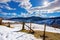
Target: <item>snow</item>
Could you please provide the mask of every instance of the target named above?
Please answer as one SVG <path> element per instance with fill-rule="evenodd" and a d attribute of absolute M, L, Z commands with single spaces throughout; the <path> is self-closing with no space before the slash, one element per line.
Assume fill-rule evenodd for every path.
<path fill-rule="evenodd" d="M 22 29 L 22 24 L 12 24 L 9 26 L 13 26 L 14 28 L 13 27 L 11 31 L 17 31 Z"/>
<path fill-rule="evenodd" d="M 0 26 L 0 40 L 37 40 L 37 38 L 36 38 L 31 34 L 29 34 L 21 32 L 13 32 L 17 30 L 12 30 L 17 28 L 9 28 L 5 26 Z M 41 40 L 40 38 L 39 40 Z"/>
<path fill-rule="evenodd" d="M 7 22 L 8 24 L 8 22 L 13 23 L 17 22 L 16 21 L 4 20 L 1 21 L 5 23 Z"/>
<path fill-rule="evenodd" d="M 31 27 L 33 30 L 40 30 L 40 31 L 44 31 L 44 25 L 41 25 L 41 24 L 34 24 L 34 23 L 31 23 Z M 60 29 L 59 28 L 54 28 L 54 27 L 46 26 L 46 30 L 47 32 L 52 32 L 52 33 L 60 33 Z M 12 29 L 12 31 L 17 31 L 22 29 L 22 24 L 12 24 L 11 26 L 15 27 Z M 25 24 L 25 28 L 26 30 L 30 30 L 27 26 L 30 26 L 30 23 L 27 23 Z M 26 26 L 26 25 L 28 25 Z"/>
<path fill-rule="evenodd" d="M 34 30 L 37 30 L 44 31 L 44 25 L 31 23 L 31 28 Z M 46 26 L 46 32 L 58 33 L 60 33 L 60 29 L 48 26 Z M 30 24 L 28 23 L 25 24 L 29 26 Z M 25 25 L 25 29 L 30 30 L 26 27 Z"/>
<path fill-rule="evenodd" d="M 23 32 L 15 32 L 21 30 L 22 29 L 22 24 L 11 24 L 10 26 L 13 26 L 14 28 L 9 28 L 5 26 L 0 25 L 0 40 L 43 40 L 40 38 L 40 39 L 35 38 L 34 35 L 31 34 L 28 34 Z M 44 25 L 40 25 L 40 24 L 34 24 L 34 23 L 31 23 L 31 27 L 33 30 L 40 30 L 40 31 L 44 31 Z M 60 33 L 60 29 L 57 28 L 53 28 L 54 27 L 46 26 L 46 30 L 47 32 Z M 26 30 L 29 30 L 29 28 L 27 26 L 30 26 L 30 23 L 27 23 L 25 24 L 25 28 Z M 5 21 L 5 20 L 3 22 L 9 22 L 9 21 Z M 10 21 L 11 23 L 12 21 Z M 26 25 L 28 25 L 26 26 Z"/>

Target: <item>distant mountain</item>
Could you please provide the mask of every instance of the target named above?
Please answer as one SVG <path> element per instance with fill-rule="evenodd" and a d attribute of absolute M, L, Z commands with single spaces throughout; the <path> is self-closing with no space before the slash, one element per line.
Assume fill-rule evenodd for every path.
<path fill-rule="evenodd" d="M 44 18 L 47 19 L 60 19 L 60 17 L 53 17 L 51 18 Z"/>
<path fill-rule="evenodd" d="M 12 19 L 19 19 L 17 18 L 24 19 L 22 18 L 27 19 L 29 18 L 30 19 L 34 18 L 32 19 L 36 18 L 40 18 L 42 17 L 37 17 L 34 16 L 30 17 L 21 17 L 9 18 Z"/>
<path fill-rule="evenodd" d="M 60 17 L 56 17 L 48 18 L 39 17 L 34 16 L 30 17 L 21 17 L 9 18 L 7 19 L 44 19 L 42 20 L 49 19 L 60 19 Z"/>
<path fill-rule="evenodd" d="M 20 21 L 21 22 L 30 22 L 34 23 L 43 24 L 45 22 L 43 21 L 47 19 L 39 17 L 31 16 L 33 17 L 22 17 L 10 18 L 8 20 Z"/>
<path fill-rule="evenodd" d="M 21 19 L 24 20 L 35 20 L 33 21 L 45 20 L 44 18 L 32 16 L 33 17 L 19 17 L 7 19 L 10 20 L 16 19 L 21 20 Z"/>
<path fill-rule="evenodd" d="M 60 17 L 49 18 L 45 18 L 37 17 L 31 16 L 33 17 L 21 17 L 11 18 L 7 20 L 11 20 L 23 22 L 30 22 L 40 24 L 42 24 L 47 23 L 45 24 L 50 25 L 54 27 L 55 27 L 55 25 L 59 27 L 60 27 Z"/>

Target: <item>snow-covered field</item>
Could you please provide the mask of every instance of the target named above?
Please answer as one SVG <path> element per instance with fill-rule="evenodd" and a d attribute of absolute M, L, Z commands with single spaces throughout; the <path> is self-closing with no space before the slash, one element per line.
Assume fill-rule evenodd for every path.
<path fill-rule="evenodd" d="M 31 22 L 31 26 L 33 30 L 37 30 L 44 31 L 44 25 L 36 24 L 32 23 Z M 46 26 L 46 31 L 48 32 L 59 33 L 60 33 L 60 29 L 48 26 Z M 29 26 L 30 24 L 28 23 L 25 24 Z M 29 29 L 25 26 L 25 27 L 27 30 Z"/>
<path fill-rule="evenodd" d="M 13 32 L 17 30 L 13 30 L 17 28 L 12 28 L 12 29 L 5 26 L 0 26 L 0 40 L 39 40 L 32 35 L 33 34 L 29 34 L 21 32 Z M 40 40 L 42 39 L 38 39 Z"/>
<path fill-rule="evenodd" d="M 7 23 L 8 22 L 13 23 L 17 22 L 16 21 L 4 20 L 2 20 L 2 22 Z"/>
<path fill-rule="evenodd" d="M 0 40 L 42 40 L 41 38 L 39 39 L 36 38 L 32 34 L 28 34 L 23 32 L 15 32 L 18 31 L 22 29 L 22 24 L 11 24 L 10 26 L 13 26 L 14 28 L 9 28 L 5 26 L 2 26 L 0 25 Z M 34 23 L 31 23 L 31 26 L 33 30 L 40 30 L 40 31 L 44 31 L 44 25 L 40 25 L 40 24 L 34 24 Z M 53 28 L 53 27 L 46 26 L 46 30 L 47 32 L 60 33 L 60 29 L 57 28 Z M 30 26 L 30 23 L 27 23 L 25 24 L 25 28 L 26 30 L 29 30 L 29 28 L 27 26 Z M 9 21 L 10 23 L 11 21 Z M 26 26 L 26 25 L 28 25 Z M 4 21 L 5 22 L 5 21 Z M 7 22 L 8 22 L 8 21 Z"/>
<path fill-rule="evenodd" d="M 44 25 L 40 25 L 40 24 L 34 24 L 34 23 L 31 23 L 31 27 L 33 30 L 40 30 L 40 31 L 44 31 Z M 57 28 L 53 28 L 54 27 L 46 26 L 46 30 L 47 32 L 60 33 L 60 29 Z M 10 26 L 13 26 L 14 27 L 13 32 L 15 30 L 16 32 L 17 30 L 21 30 L 22 29 L 22 24 L 14 24 Z M 30 30 L 27 26 L 30 26 L 30 23 L 27 23 L 25 24 L 25 28 L 26 30 Z M 26 25 L 28 25 L 26 26 Z"/>

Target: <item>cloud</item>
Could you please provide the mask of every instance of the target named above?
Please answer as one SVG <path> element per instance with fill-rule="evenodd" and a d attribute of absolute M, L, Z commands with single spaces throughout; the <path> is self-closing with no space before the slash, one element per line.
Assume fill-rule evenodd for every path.
<path fill-rule="evenodd" d="M 18 6 L 23 8 L 27 10 L 29 13 L 29 9 L 32 7 L 32 3 L 31 5 L 30 0 L 8 0 L 10 1 L 6 0 L 7 1 L 3 0 L 6 2 L 13 1 L 21 3 L 18 5 Z M 13 9 L 14 11 L 15 7 L 14 9 L 8 6 L 4 6 L 8 9 L 11 10 Z M 2 7 L 2 6 L 1 5 L 1 7 Z"/>
<path fill-rule="evenodd" d="M 43 13 L 52 13 L 58 11 L 56 12 L 60 12 L 60 0 L 56 0 L 51 2 L 46 2 L 48 3 L 47 5 L 45 0 L 45 5 L 37 7 L 32 7 L 32 3 L 31 5 L 30 0 L 12 0 L 13 1 L 21 3 L 18 5 L 18 6 L 23 8 L 27 10 L 29 12 L 27 13 L 22 13 L 18 15 L 16 14 L 18 13 L 4 13 L 3 11 L 3 15 L 7 16 L 10 15 L 9 18 L 10 16 L 13 17 L 17 17 L 15 16 L 20 17 L 29 17 L 34 16 L 45 17 L 49 17 Z M 16 8 L 11 8 L 7 3 L 6 5 L 2 5 L 2 7 L 0 4 L 0 8 L 5 8 L 9 10 L 16 10 Z M 5 1 L 1 0 L 0 1 L 0 2 L 4 2 L 3 3 L 11 1 L 11 0 L 7 1 L 9 0 L 3 0 Z M 32 0 L 32 1 L 33 1 L 34 0 Z M 30 14 L 29 15 L 29 13 L 30 13 Z M 52 17 L 52 16 L 51 15 L 51 17 Z M 54 16 L 53 15 L 53 17 L 54 17 Z"/>
<path fill-rule="evenodd" d="M 29 1 L 31 0 L 0 0 L 0 3 L 5 3 L 11 1 L 20 2 L 19 6 L 25 9 L 30 9 L 32 6 L 30 2 Z M 12 8 L 6 7 L 9 9 L 10 9 Z"/>
<path fill-rule="evenodd" d="M 31 11 L 32 11 L 32 12 L 37 10 L 41 11 L 42 9 L 42 11 L 53 12 L 60 11 L 59 8 L 60 10 L 60 0 L 56 0 L 54 1 L 49 3 L 48 5 L 46 4 L 48 6 L 44 6 L 40 7 L 42 6 L 38 7 L 33 7 L 29 10 Z"/>
<path fill-rule="evenodd" d="M 11 1 L 9 0 L 0 0 L 0 3 L 5 3 Z"/>
<path fill-rule="evenodd" d="M 19 6 L 25 9 L 29 9 L 33 6 L 32 5 L 29 1 L 31 0 L 14 0 L 12 1 L 19 2 L 20 2 Z"/>
<path fill-rule="evenodd" d="M 30 0 L 12 0 L 18 2 L 24 2 L 22 1 L 27 2 Z"/>
<path fill-rule="evenodd" d="M 5 6 L 6 9 L 11 10 L 16 10 L 16 8 L 12 8 L 8 6 Z"/>
<path fill-rule="evenodd" d="M 39 11 L 37 11 L 31 14 L 27 13 L 23 13 L 23 12 L 20 14 L 16 16 L 20 17 L 30 17 L 34 16 L 39 17 L 47 17 L 47 15 L 41 13 L 41 15 Z"/>
<path fill-rule="evenodd" d="M 33 6 L 28 2 L 23 2 L 18 6 L 22 6 L 20 7 L 27 9 L 29 9 Z"/>
<path fill-rule="evenodd" d="M 11 13 L 2 12 L 0 13 L 4 19 L 5 17 L 8 18 L 18 17 L 19 16 L 15 13 Z"/>
<path fill-rule="evenodd" d="M 4 3 L 0 3 L 0 8 L 6 8 L 8 10 L 16 10 L 16 8 L 12 8 L 8 5 L 10 4 Z"/>
<path fill-rule="evenodd" d="M 17 2 L 21 2 L 20 3 L 18 6 L 22 8 L 26 9 L 27 12 L 31 13 L 33 13 L 28 10 L 32 7 L 31 1 L 30 3 L 30 0 L 13 0 L 13 1 Z"/>
<path fill-rule="evenodd" d="M 51 10 L 55 11 L 60 12 L 60 7 L 57 8 Z"/>
<path fill-rule="evenodd" d="M 23 12 L 19 15 L 17 16 L 22 17 L 30 17 L 30 14 L 28 13 L 23 13 Z"/>
<path fill-rule="evenodd" d="M 10 2 L 11 1 L 19 2 L 20 4 L 18 6 L 23 8 L 26 9 L 27 11 L 29 11 L 28 9 L 30 9 L 32 7 L 32 4 L 29 1 L 31 0 L 0 0 L 1 3 L 6 3 L 7 4 L 7 2 Z M 5 5 L 5 8 L 9 10 L 12 10 L 13 8 L 9 7 L 9 5 L 7 6 Z M 4 8 L 4 6 L 0 6 L 0 8 Z M 15 8 L 14 9 L 15 9 Z"/>
<path fill-rule="evenodd" d="M 42 17 L 46 17 L 48 16 L 44 14 L 46 13 L 42 11 L 37 11 L 39 10 L 35 11 L 36 12 L 32 13 L 32 16 Z"/>

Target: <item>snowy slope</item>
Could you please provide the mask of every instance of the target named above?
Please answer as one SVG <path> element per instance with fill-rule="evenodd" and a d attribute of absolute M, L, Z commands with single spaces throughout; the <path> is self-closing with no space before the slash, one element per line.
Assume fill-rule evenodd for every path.
<path fill-rule="evenodd" d="M 14 23 L 16 22 L 16 21 L 4 20 L 1 21 L 5 23 L 7 22 Z"/>
<path fill-rule="evenodd" d="M 38 39 L 37 39 L 31 34 L 29 34 L 21 32 L 16 32 L 12 31 L 13 29 L 3 26 L 0 26 L 0 40 L 38 40 Z M 42 40 L 40 38 L 39 40 Z"/>
<path fill-rule="evenodd" d="M 31 23 L 31 26 L 33 30 L 37 30 L 44 31 L 44 25 L 37 24 Z M 48 26 L 46 26 L 46 31 L 48 32 L 59 33 L 60 33 L 60 29 Z M 26 25 L 30 26 L 29 22 L 28 24 L 27 22 Z M 25 26 L 25 27 L 27 30 L 29 29 Z"/>
<path fill-rule="evenodd" d="M 31 26 L 33 30 L 37 30 L 44 31 L 44 25 L 37 24 L 31 23 Z M 51 27 L 49 26 L 47 26 L 46 29 L 47 32 L 59 33 L 60 33 L 60 29 Z M 22 24 L 11 24 L 11 26 L 15 27 L 11 30 L 13 31 L 17 31 L 22 29 Z M 5 22 L 9 22 L 13 23 L 17 21 L 4 20 L 2 21 Z M 30 26 L 30 23 L 26 23 L 25 27 L 28 31 L 29 29 L 26 25 Z"/>
<path fill-rule="evenodd" d="M 40 25 L 40 24 L 34 24 L 34 23 L 31 23 L 31 27 L 33 30 L 40 30 L 40 31 L 44 31 L 44 25 Z M 51 27 L 50 26 L 46 26 L 46 30 L 47 32 L 60 33 L 60 29 L 57 28 Z M 13 29 L 12 31 L 17 31 L 22 29 L 22 24 L 12 24 L 11 26 L 15 27 Z M 30 27 L 30 23 L 27 23 L 25 24 L 25 29 L 29 30 L 29 28 L 27 26 L 29 26 Z M 26 26 L 26 25 L 28 25 Z"/>
<path fill-rule="evenodd" d="M 38 39 L 35 38 L 32 34 L 23 33 L 23 32 L 15 32 L 22 29 L 22 24 L 11 24 L 10 26 L 13 26 L 14 28 L 9 28 L 5 26 L 2 26 L 0 25 L 0 40 L 38 40 Z M 33 30 L 40 30 L 40 31 L 44 31 L 44 25 L 40 25 L 40 24 L 34 24 L 34 23 L 31 23 L 31 26 Z M 46 30 L 47 32 L 60 33 L 60 29 L 57 28 L 53 28 L 54 27 L 46 26 Z M 25 24 L 25 29 L 29 30 L 29 28 L 27 26 L 30 26 L 30 23 L 27 23 Z M 9 21 L 5 21 L 5 20 L 3 22 L 9 22 Z M 42 39 L 39 39 L 39 40 L 42 40 Z M 10 21 L 11 23 L 12 21 Z M 28 25 L 26 26 L 26 25 Z"/>

